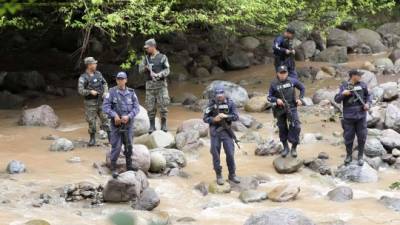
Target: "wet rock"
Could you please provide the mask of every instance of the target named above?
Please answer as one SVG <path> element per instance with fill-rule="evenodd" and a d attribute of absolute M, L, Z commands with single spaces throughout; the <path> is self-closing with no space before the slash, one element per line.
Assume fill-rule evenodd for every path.
<path fill-rule="evenodd" d="M 149 171 L 155 173 L 161 173 L 166 169 L 167 163 L 166 159 L 165 158 L 161 153 L 158 153 L 154 152 L 156 153 L 151 153 L 151 165 Z"/>
<path fill-rule="evenodd" d="M 8 90 L 12 92 L 21 92 L 27 90 L 35 90 L 39 91 L 44 89 L 46 85 L 45 79 L 44 79 L 43 75 L 36 71 L 27 71 L 23 72 L 9 72 L 4 78 L 3 83 L 3 87 L 7 90 Z"/>
<path fill-rule="evenodd" d="M 358 41 L 356 37 L 352 34 L 346 31 L 340 29 L 334 28 L 329 31 L 327 39 L 327 45 L 330 46 L 343 46 L 348 48 L 353 49 L 358 45 Z"/>
<path fill-rule="evenodd" d="M 295 225 L 293 224 L 300 225 L 315 225 L 311 220 L 298 210 L 286 208 L 277 208 L 279 209 L 274 209 L 254 214 L 247 219 L 244 225 Z"/>
<path fill-rule="evenodd" d="M 247 190 L 255 190 L 258 188 L 259 184 L 259 182 L 255 177 L 251 176 L 248 176 L 244 177 L 240 177 L 240 183 L 238 184 L 234 183 L 229 181 L 231 188 L 232 191 L 241 192 Z"/>
<path fill-rule="evenodd" d="M 199 132 L 200 137 L 207 137 L 208 135 L 209 126 L 206 122 L 205 124 L 202 119 L 190 119 L 183 122 L 182 123 L 177 129 L 177 133 L 192 131 L 194 130 Z"/>
<path fill-rule="evenodd" d="M 28 109 L 23 110 L 19 122 L 20 125 L 25 126 L 47 126 L 52 128 L 56 128 L 59 124 L 59 120 L 53 109 L 49 106 L 47 105 L 43 105 L 41 106 L 36 108 Z"/>
<path fill-rule="evenodd" d="M 140 106 L 140 110 L 138 114 L 139 115 L 136 115 L 133 125 L 135 126 L 133 128 L 134 132 L 134 136 L 139 136 L 145 134 L 147 134 L 150 128 L 150 124 L 149 119 L 147 112 L 147 110 L 142 106 Z"/>
<path fill-rule="evenodd" d="M 245 37 L 244 37 L 240 39 L 240 43 L 245 49 L 249 50 L 253 50 L 257 48 L 260 44 L 260 41 L 256 38 L 249 36 Z"/>
<path fill-rule="evenodd" d="M 297 196 L 300 192 L 300 187 L 296 185 L 292 184 L 284 184 L 282 185 L 277 186 L 274 188 L 268 193 L 268 197 L 271 201 L 278 202 L 286 202 L 290 201 L 295 200 Z"/>
<path fill-rule="evenodd" d="M 23 224 L 25 225 L 50 225 L 50 223 L 45 220 L 37 219 L 33 220 L 31 220 L 26 222 L 26 223 Z"/>
<path fill-rule="evenodd" d="M 374 157 L 381 156 L 386 153 L 386 151 L 380 141 L 376 138 L 368 138 L 365 145 L 365 150 L 364 154 L 368 156 L 369 157 Z"/>
<path fill-rule="evenodd" d="M 160 199 L 158 195 L 153 188 L 146 188 L 141 194 L 141 195 L 138 201 L 132 205 L 133 208 L 141 210 L 145 210 L 150 211 L 157 207 L 160 203 Z"/>
<path fill-rule="evenodd" d="M 143 135 L 134 139 L 134 143 L 137 144 L 141 144 L 146 146 L 150 149 L 158 148 L 169 147 L 173 146 L 175 143 L 175 139 L 173 135 L 169 132 L 165 132 L 160 130 L 157 130 L 152 133 L 148 135 Z"/>
<path fill-rule="evenodd" d="M 341 179 L 346 181 L 350 181 L 358 183 L 366 183 L 377 182 L 378 180 L 378 175 L 377 171 L 372 168 L 368 163 L 364 163 L 364 165 L 362 166 L 358 166 L 356 162 L 354 160 L 350 165 L 346 166 L 343 165 L 339 167 L 337 171 L 335 172 L 335 176 Z"/>
<path fill-rule="evenodd" d="M 388 163 L 390 165 L 394 165 L 392 164 L 396 163 L 396 159 L 393 155 L 389 154 L 385 154 L 383 155 L 382 155 L 381 159 L 383 160 L 381 161 Z"/>
<path fill-rule="evenodd" d="M 0 92 L 0 109 L 12 109 L 21 108 L 24 104 L 25 98 L 22 97 L 18 95 L 13 94 L 8 91 L 5 90 Z"/>
<path fill-rule="evenodd" d="M 211 83 L 211 84 L 207 86 L 206 90 L 203 92 L 203 96 L 210 97 L 214 95 L 214 90 L 215 86 L 221 85 L 224 87 L 226 95 L 239 107 L 244 106 L 247 102 L 249 99 L 247 91 L 242 87 L 234 83 L 227 81 L 216 80 Z"/>
<path fill-rule="evenodd" d="M 65 138 L 59 138 L 53 142 L 50 147 L 50 151 L 70 151 L 74 149 L 74 145 L 73 145 L 72 141 L 69 140 Z"/>
<path fill-rule="evenodd" d="M 193 187 L 195 188 L 193 189 L 197 190 L 204 196 L 208 195 L 208 186 L 205 182 L 201 182 Z"/>
<path fill-rule="evenodd" d="M 319 61 L 332 63 L 336 64 L 337 63 L 342 63 L 347 62 L 348 59 L 347 54 L 347 48 L 345 47 L 334 46 L 325 49 L 315 56 L 315 61 Z"/>
<path fill-rule="evenodd" d="M 335 90 L 319 89 L 314 94 L 312 98 L 314 104 L 319 104 L 321 101 L 326 100 L 333 101 L 334 97 L 336 93 L 336 91 Z"/>
<path fill-rule="evenodd" d="M 381 203 L 386 207 L 395 211 L 400 212 L 400 198 L 393 198 L 386 196 L 382 196 L 379 201 Z"/>
<path fill-rule="evenodd" d="M 107 183 L 104 189 L 103 194 L 104 200 L 107 202 L 119 202 L 136 201 L 140 198 L 141 194 L 149 185 L 146 176 L 143 172 L 139 170 L 138 172 L 128 171 L 120 174 L 117 179 L 110 179 Z"/>
<path fill-rule="evenodd" d="M 283 148 L 282 144 L 278 141 L 275 140 L 271 138 L 267 140 L 259 142 L 257 144 L 255 152 L 255 155 L 262 156 L 268 156 L 278 154 Z"/>
<path fill-rule="evenodd" d="M 246 53 L 247 52 L 245 52 L 241 50 L 235 50 L 229 54 L 226 54 L 223 59 L 224 65 L 227 68 L 225 69 L 233 70 L 242 69 L 246 68 L 250 66 L 250 61 Z"/>
<path fill-rule="evenodd" d="M 381 136 L 378 137 L 382 144 L 385 148 L 390 150 L 396 148 L 400 148 L 400 134 L 395 131 L 392 129 L 387 129 L 382 131 Z"/>
<path fill-rule="evenodd" d="M 374 169 L 378 171 L 380 169 L 378 168 L 384 167 L 384 168 L 389 166 L 384 162 L 382 161 L 381 157 L 376 157 L 372 158 L 366 157 L 365 159 L 366 163 L 367 163 Z"/>
<path fill-rule="evenodd" d="M 386 51 L 387 50 L 386 46 L 383 45 L 381 38 L 381 36 L 376 32 L 368 29 L 362 28 L 363 29 L 358 29 L 355 33 L 355 35 L 357 38 L 360 44 L 365 44 L 371 47 L 373 53 L 377 53 Z"/>
<path fill-rule="evenodd" d="M 354 199 L 353 198 L 353 193 L 352 189 L 348 187 L 342 186 L 343 187 L 338 187 L 330 191 L 329 191 L 327 195 L 330 200 L 339 202 L 343 202 Z"/>
<path fill-rule="evenodd" d="M 267 193 L 253 190 L 245 190 L 240 193 L 239 198 L 243 203 L 246 203 L 259 202 L 267 199 Z"/>
<path fill-rule="evenodd" d="M 24 163 L 20 162 L 22 161 L 13 160 L 8 163 L 6 171 L 10 174 L 14 174 L 23 173 L 26 171 L 26 167 L 25 167 Z"/>
<path fill-rule="evenodd" d="M 186 159 L 184 154 L 182 151 L 175 149 L 161 148 L 158 148 L 150 150 L 151 154 L 155 153 L 159 153 L 163 155 L 166 160 L 167 169 L 168 168 L 181 168 L 186 166 Z"/>
<path fill-rule="evenodd" d="M 293 158 L 289 156 L 288 156 L 285 158 L 278 156 L 273 162 L 274 167 L 277 172 L 280 173 L 285 174 L 294 173 L 298 171 L 302 166 L 303 165 L 303 161 L 297 158 Z"/>
<path fill-rule="evenodd" d="M 316 172 L 321 174 L 322 175 L 332 175 L 332 171 L 330 167 L 328 165 L 326 161 L 326 160 L 318 158 L 316 159 L 306 160 L 304 161 L 304 165 L 308 168 Z"/>
<path fill-rule="evenodd" d="M 247 103 L 246 103 L 244 107 L 246 112 L 260 112 L 264 111 L 271 106 L 270 105 L 270 104 L 265 96 L 255 96 L 251 98 L 250 99 Z"/>
<path fill-rule="evenodd" d="M 230 193 L 231 191 L 231 187 L 229 182 L 225 182 L 224 185 L 219 185 L 215 182 L 213 182 L 209 185 L 208 190 L 208 192 L 214 194 L 219 194 Z"/>
<path fill-rule="evenodd" d="M 200 140 L 200 135 L 198 131 L 196 130 L 191 130 L 193 131 L 182 132 L 177 134 L 175 138 L 176 146 L 179 149 L 183 151 L 195 151 L 202 147 L 204 144 L 202 140 Z"/>

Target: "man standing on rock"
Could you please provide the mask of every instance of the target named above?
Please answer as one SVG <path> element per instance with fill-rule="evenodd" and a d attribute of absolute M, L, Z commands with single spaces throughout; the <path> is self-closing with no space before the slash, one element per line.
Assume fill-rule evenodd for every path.
<path fill-rule="evenodd" d="M 132 165 L 132 148 L 133 126 L 133 122 L 140 109 L 138 99 L 133 89 L 126 87 L 127 79 L 127 74 L 124 72 L 119 72 L 116 77 L 117 86 L 110 89 L 109 94 L 106 95 L 103 105 L 103 110 L 111 119 L 111 138 L 110 138 L 112 147 L 111 152 L 111 169 L 114 178 L 118 176 L 116 165 L 121 151 L 122 144 L 124 144 L 124 153 L 126 160 L 126 170 L 137 170 L 137 168 Z"/>
<path fill-rule="evenodd" d="M 291 28 L 287 28 L 283 35 L 276 37 L 273 43 L 273 51 L 275 58 L 274 64 L 275 66 L 276 72 L 278 72 L 278 68 L 282 65 L 283 65 L 287 66 L 289 74 L 290 77 L 293 78 L 297 79 L 298 77 L 295 66 L 295 51 L 293 47 L 293 41 L 295 33 L 295 30 Z"/>
<path fill-rule="evenodd" d="M 362 71 L 358 70 L 352 70 L 349 72 L 350 80 L 341 84 L 339 93 L 335 97 L 335 102 L 343 104 L 343 112 L 342 127 L 344 131 L 343 136 L 345 140 L 346 151 L 345 166 L 352 162 L 352 152 L 355 135 L 357 135 L 358 147 L 358 165 L 362 166 L 364 162 L 363 160 L 364 148 L 367 136 L 367 112 L 370 108 L 371 100 L 368 90 L 367 84 L 361 81 Z"/>
<path fill-rule="evenodd" d="M 109 121 L 107 117 L 102 111 L 101 107 L 103 102 L 103 98 L 108 92 L 108 86 L 106 81 L 102 75 L 97 69 L 97 61 L 92 57 L 88 57 L 83 60 L 86 66 L 86 71 L 79 77 L 78 86 L 78 91 L 80 95 L 84 96 L 85 116 L 87 121 L 89 125 L 89 129 L 90 139 L 88 145 L 93 147 L 96 143 L 95 134 L 96 136 L 96 117 L 99 117 L 101 124 L 100 128 L 106 132 L 109 140 L 110 136 L 110 128 Z"/>
<path fill-rule="evenodd" d="M 288 68 L 283 65 L 278 67 L 277 78 L 271 82 L 268 96 L 268 100 L 273 104 L 273 112 L 274 116 L 277 120 L 277 125 L 279 129 L 279 136 L 284 148 L 281 153 L 282 157 L 286 157 L 289 153 L 289 148 L 288 141 L 292 144 L 290 152 L 291 152 L 292 157 L 297 157 L 297 152 L 296 148 L 299 143 L 299 137 L 301 129 L 300 122 L 297 110 L 297 107 L 302 105 L 303 100 L 305 93 L 305 87 L 301 82 L 294 78 L 288 77 Z M 300 91 L 299 98 L 296 98 L 295 87 Z"/>
<path fill-rule="evenodd" d="M 170 72 L 170 67 L 167 56 L 159 52 L 156 47 L 156 42 L 154 39 L 150 39 L 145 42 L 144 46 L 146 53 L 144 58 L 139 66 L 139 73 L 145 73 L 146 79 L 146 92 L 145 103 L 149 118 L 150 122 L 150 128 L 149 133 L 156 131 L 155 124 L 155 118 L 157 110 L 156 105 L 158 104 L 160 108 L 161 120 L 161 131 L 168 132 L 167 123 L 167 119 L 168 111 L 167 107 L 170 102 L 170 96 L 169 98 L 167 79 L 166 79 Z"/>
<path fill-rule="evenodd" d="M 235 183 L 240 183 L 240 182 L 235 173 L 236 168 L 235 164 L 234 155 L 235 150 L 233 133 L 230 126 L 233 121 L 237 121 L 239 118 L 235 103 L 230 99 L 225 97 L 224 86 L 216 86 L 214 90 L 215 97 L 211 99 L 205 111 L 203 119 L 204 122 L 210 124 L 211 147 L 210 151 L 212 155 L 213 163 L 213 167 L 216 173 L 217 183 L 219 185 L 224 185 L 224 180 L 222 176 L 222 168 L 220 164 L 220 159 L 221 145 L 222 143 L 226 156 L 226 160 L 229 172 L 229 180 Z"/>

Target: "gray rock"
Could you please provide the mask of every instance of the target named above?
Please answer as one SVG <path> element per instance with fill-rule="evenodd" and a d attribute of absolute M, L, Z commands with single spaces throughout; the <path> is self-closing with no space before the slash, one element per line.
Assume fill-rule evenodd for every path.
<path fill-rule="evenodd" d="M 134 143 L 137 144 L 141 144 L 146 146 L 150 149 L 157 148 L 170 147 L 174 146 L 175 142 L 175 139 L 173 135 L 169 132 L 165 132 L 160 130 L 156 130 L 150 134 L 143 135 L 134 139 Z"/>
<path fill-rule="evenodd" d="M 380 141 L 376 138 L 368 138 L 365 145 L 365 150 L 364 154 L 368 156 L 369 157 L 374 157 L 381 156 L 386 153 L 386 151 Z"/>
<path fill-rule="evenodd" d="M 383 100 L 384 89 L 381 87 L 377 86 L 373 88 L 372 88 L 371 92 L 371 96 L 372 100 L 377 100 L 375 101 L 379 102 Z"/>
<path fill-rule="evenodd" d="M 358 29 L 355 33 L 355 35 L 357 38 L 360 44 L 365 44 L 371 47 L 373 53 L 377 53 L 386 51 L 388 49 L 383 45 L 381 37 L 377 32 L 367 29 L 363 28 L 362 29 Z"/>
<path fill-rule="evenodd" d="M 342 187 L 338 187 L 330 191 L 329 191 L 327 195 L 330 200 L 339 202 L 343 202 L 354 199 L 353 198 L 353 192 L 351 188 L 350 187 L 340 186 Z"/>
<path fill-rule="evenodd" d="M 19 122 L 20 125 L 25 126 L 47 126 L 52 128 L 56 128 L 59 124 L 59 120 L 53 109 L 49 106 L 47 105 L 43 105 L 41 106 L 36 108 L 28 109 L 23 110 Z"/>
<path fill-rule="evenodd" d="M 400 134 L 395 131 L 392 129 L 387 129 L 382 131 L 381 136 L 378 137 L 382 144 L 385 148 L 391 150 L 395 148 L 400 148 Z"/>
<path fill-rule="evenodd" d="M 334 28 L 329 31 L 327 39 L 327 46 L 343 46 L 348 48 L 353 49 L 358 46 L 358 39 L 352 34 L 346 31 L 340 29 Z"/>
<path fill-rule="evenodd" d="M 8 91 L 5 90 L 0 92 L 0 109 L 11 109 L 20 108 L 24 105 L 25 99 L 25 98 L 18 95 L 13 94 Z"/>
<path fill-rule="evenodd" d="M 135 118 L 134 121 L 133 126 L 134 124 L 133 130 L 134 128 L 134 136 L 139 136 L 145 134 L 147 134 L 150 128 L 150 124 L 149 119 L 147 112 L 147 111 L 144 107 L 140 106 L 140 110 L 138 114 Z"/>
<path fill-rule="evenodd" d="M 239 121 L 234 121 L 233 123 L 232 121 L 231 127 L 233 131 L 240 132 L 247 132 L 248 128 Z"/>
<path fill-rule="evenodd" d="M 229 182 L 225 182 L 223 185 L 219 185 L 215 182 L 212 182 L 208 187 L 208 192 L 214 194 L 221 194 L 230 193 L 231 191 L 231 187 Z"/>
<path fill-rule="evenodd" d="M 194 104 L 190 105 L 189 109 L 196 112 L 204 112 L 204 111 L 206 108 L 209 102 L 209 100 L 207 99 L 198 99 Z"/>
<path fill-rule="evenodd" d="M 139 200 L 132 205 L 133 208 L 141 210 L 145 210 L 150 211 L 157 207 L 160 203 L 160 199 L 158 195 L 155 191 L 155 190 L 149 187 L 148 186 L 141 194 Z"/>
<path fill-rule="evenodd" d="M 314 94 L 312 98 L 313 103 L 315 104 L 319 104 L 321 101 L 326 100 L 333 101 L 335 96 L 336 92 L 335 90 L 322 89 L 318 89 Z"/>
<path fill-rule="evenodd" d="M 386 196 L 382 196 L 379 201 L 381 203 L 388 208 L 393 210 L 397 212 L 400 212 L 400 198 L 393 198 Z"/>
<path fill-rule="evenodd" d="M 52 143 L 50 147 L 50 151 L 70 151 L 74 149 L 74 147 L 73 142 L 65 138 L 58 138 Z"/>
<path fill-rule="evenodd" d="M 186 159 L 184 154 L 182 151 L 175 149 L 161 148 L 158 148 L 150 150 L 151 154 L 155 153 L 159 153 L 163 155 L 164 156 L 166 160 L 167 168 L 181 168 L 186 166 Z"/>
<path fill-rule="evenodd" d="M 399 93 L 399 91 L 398 86 L 396 82 L 386 82 L 388 83 L 384 83 L 379 86 L 380 87 L 383 89 L 383 94 L 382 99 L 385 101 L 391 101 L 397 98 Z"/>
<path fill-rule="evenodd" d="M 225 71 L 219 67 L 218 66 L 214 66 L 211 70 L 211 74 L 214 75 L 223 74 Z"/>
<path fill-rule="evenodd" d="M 234 183 L 229 181 L 231 188 L 232 191 L 241 192 L 247 190 L 255 190 L 257 189 L 259 185 L 259 181 L 255 178 L 257 177 L 249 176 L 245 176 L 247 177 L 240 177 L 240 183 L 238 184 Z"/>
<path fill-rule="evenodd" d="M 196 130 L 191 130 L 193 131 L 182 132 L 177 134 L 175 138 L 176 146 L 179 150 L 186 151 L 195 151 L 202 147 L 204 144 L 202 140 L 200 138 L 199 132 Z"/>
<path fill-rule="evenodd" d="M 195 76 L 201 78 L 210 77 L 211 75 L 209 71 L 208 72 L 207 68 L 201 67 L 197 68 L 195 70 Z"/>
<path fill-rule="evenodd" d="M 348 59 L 347 54 L 347 48 L 345 47 L 334 46 L 325 49 L 315 56 L 315 61 L 319 61 L 333 63 L 342 63 L 347 62 Z"/>
<path fill-rule="evenodd" d="M 298 171 L 302 166 L 303 165 L 303 161 L 297 158 L 288 157 L 284 158 L 280 156 L 273 161 L 274 169 L 279 173 L 285 174 L 294 173 Z"/>
<path fill-rule="evenodd" d="M 244 107 L 246 112 L 260 112 L 264 111 L 271 106 L 270 105 L 270 104 L 265 96 L 255 96 L 251 98 L 250 98 L 248 102 L 246 103 Z"/>
<path fill-rule="evenodd" d="M 330 159 L 329 158 L 329 154 L 325 152 L 321 152 L 318 154 L 318 158 L 324 160 Z"/>
<path fill-rule="evenodd" d="M 262 156 L 266 156 L 278 154 L 283 148 L 282 144 L 278 141 L 274 140 L 273 138 L 267 140 L 259 142 L 257 144 L 255 152 L 255 155 Z"/>
<path fill-rule="evenodd" d="M 235 50 L 229 54 L 226 55 L 223 60 L 224 62 L 225 67 L 230 70 L 244 69 L 250 66 L 250 61 L 246 53 L 247 52 L 245 52 L 241 50 Z"/>
<path fill-rule="evenodd" d="M 211 58 L 207 55 L 200 55 L 200 56 L 196 58 L 195 62 L 197 63 L 197 67 L 201 68 L 202 67 L 206 70 L 209 75 L 208 70 L 209 69 L 212 67 L 212 63 Z"/>
<path fill-rule="evenodd" d="M 195 188 L 193 189 L 197 190 L 204 196 L 208 195 L 208 186 L 205 182 L 201 182 L 193 187 Z"/>
<path fill-rule="evenodd" d="M 369 89 L 371 89 L 377 86 L 378 84 L 378 82 L 375 74 L 367 70 L 361 70 L 359 71 L 363 72 L 363 77 L 362 75 L 361 81 L 365 82 L 367 85 Z"/>
<path fill-rule="evenodd" d="M 385 113 L 383 109 L 381 107 L 377 106 L 373 106 L 369 111 L 367 114 L 367 121 L 368 127 L 383 127 L 383 120 Z"/>
<path fill-rule="evenodd" d="M 313 57 L 316 52 L 316 43 L 312 40 L 308 40 L 304 42 L 296 49 L 296 55 L 301 54 L 301 56 L 296 56 L 298 57 L 306 59 Z"/>
<path fill-rule="evenodd" d="M 249 50 L 253 50 L 257 48 L 260 44 L 260 41 L 256 38 L 249 36 L 245 37 L 244 37 L 240 39 L 240 43 L 245 49 Z"/>
<path fill-rule="evenodd" d="M 310 25 L 303 21 L 299 20 L 293 20 L 295 21 L 291 21 L 287 26 L 288 27 L 294 29 L 296 33 L 296 38 L 297 38 L 302 41 L 303 41 L 307 40 L 310 35 L 310 31 L 309 27 Z"/>
<path fill-rule="evenodd" d="M 239 107 L 244 106 L 247 102 L 249 99 L 247 91 L 242 87 L 234 83 L 228 81 L 224 81 L 216 80 L 211 83 L 211 84 L 207 86 L 206 90 L 203 92 L 203 96 L 205 96 L 208 98 L 212 97 L 214 94 L 214 90 L 215 86 L 221 85 L 225 88 L 225 92 L 230 99 Z"/>
<path fill-rule="evenodd" d="M 190 120 L 183 121 L 181 125 L 177 128 L 177 133 L 183 133 L 195 130 L 199 132 L 200 137 L 207 137 L 208 135 L 209 126 L 206 122 L 205 124 L 202 119 L 188 119 Z"/>
<path fill-rule="evenodd" d="M 255 214 L 254 214 L 248 218 L 244 224 L 245 225 L 316 225 L 311 220 L 298 210 L 286 208 L 277 208 L 279 209 L 275 209 L 262 212 Z"/>
<path fill-rule="evenodd" d="M 378 180 L 378 175 L 377 171 L 373 169 L 370 165 L 366 163 L 365 162 L 363 166 L 359 166 L 355 163 L 357 162 L 352 162 L 350 165 L 346 166 L 340 166 L 336 172 L 335 171 L 335 176 L 341 179 L 346 181 L 350 181 L 358 183 L 366 183 L 377 182 Z"/>
<path fill-rule="evenodd" d="M 321 174 L 322 175 L 332 175 L 332 171 L 330 167 L 328 165 L 326 161 L 326 160 L 318 158 L 317 159 L 307 160 L 305 160 L 304 165 L 308 168 L 316 172 Z"/>
<path fill-rule="evenodd" d="M 9 174 L 13 174 L 24 173 L 26 171 L 26 167 L 25 167 L 24 163 L 20 162 L 22 161 L 13 160 L 9 162 L 7 166 L 7 169 L 6 169 Z"/>
<path fill-rule="evenodd" d="M 382 35 L 391 34 L 393 34 L 400 35 L 400 23 L 398 22 L 392 22 L 388 23 L 385 23 L 378 27 L 376 31 Z"/>
<path fill-rule="evenodd" d="M 271 201 L 276 202 L 286 202 L 290 201 L 295 200 L 298 195 L 300 191 L 300 187 L 298 185 L 292 184 L 284 184 L 275 187 L 268 193 L 268 197 Z"/>
<path fill-rule="evenodd" d="M 117 179 L 110 179 L 107 183 L 103 191 L 104 201 L 109 202 L 120 202 L 137 201 L 140 197 L 143 191 L 148 188 L 149 184 L 145 174 L 140 170 L 136 172 L 128 171 L 120 174 Z"/>
<path fill-rule="evenodd" d="M 165 158 L 161 153 L 158 153 L 154 152 L 156 153 L 151 153 L 151 165 L 149 171 L 155 173 L 161 173 L 165 170 L 167 166 L 167 162 Z"/>
<path fill-rule="evenodd" d="M 134 166 L 143 171 L 146 172 L 148 171 L 151 165 L 151 160 L 150 153 L 147 147 L 143 145 L 133 145 L 132 160 L 134 164 Z"/>
<path fill-rule="evenodd" d="M 393 104 L 389 104 L 387 107 L 385 117 L 385 126 L 398 132 L 400 132 L 400 110 L 397 106 Z"/>
<path fill-rule="evenodd" d="M 389 58 L 393 61 L 391 62 L 396 62 L 399 58 L 400 60 L 400 48 L 396 48 L 398 49 L 394 49 L 389 56 Z"/>
<path fill-rule="evenodd" d="M 239 198 L 243 203 L 246 203 L 259 202 L 267 199 L 267 193 L 253 190 L 245 190 L 240 193 Z"/>
<path fill-rule="evenodd" d="M 394 65 L 391 59 L 387 58 L 378 58 L 374 60 L 374 64 L 376 68 L 384 69 L 388 69 L 393 67 Z"/>

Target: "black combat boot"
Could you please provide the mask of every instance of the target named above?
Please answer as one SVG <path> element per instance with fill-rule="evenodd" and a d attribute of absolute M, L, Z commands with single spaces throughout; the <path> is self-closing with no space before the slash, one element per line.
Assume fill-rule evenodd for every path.
<path fill-rule="evenodd" d="M 115 161 L 111 161 L 111 170 L 112 176 L 115 180 L 119 175 L 119 174 L 116 168 L 116 163 Z"/>
<path fill-rule="evenodd" d="M 229 181 L 230 181 L 237 184 L 241 182 L 240 181 L 236 175 L 234 174 L 229 174 L 229 178 L 228 176 Z"/>
<path fill-rule="evenodd" d="M 216 172 L 216 181 L 218 185 L 224 185 L 224 180 L 221 172 Z"/>
<path fill-rule="evenodd" d="M 126 160 L 126 170 L 129 171 L 135 171 L 139 170 L 137 168 L 133 166 L 132 162 L 132 158 L 131 157 L 127 157 L 125 158 Z"/>
<path fill-rule="evenodd" d="M 161 130 L 165 132 L 169 131 L 168 130 L 167 125 L 167 119 L 164 117 L 162 117 L 161 120 Z"/>
<path fill-rule="evenodd" d="M 352 146 L 346 146 L 346 159 L 345 157 L 344 163 L 345 165 L 349 165 L 352 161 Z"/>
<path fill-rule="evenodd" d="M 94 146 L 96 143 L 95 137 L 95 133 L 90 133 L 90 139 L 88 145 L 89 146 Z"/>
<path fill-rule="evenodd" d="M 291 156 L 295 158 L 297 157 L 297 143 L 293 143 L 295 144 L 292 144 L 291 149 Z"/>
<path fill-rule="evenodd" d="M 289 153 L 289 148 L 288 143 L 289 142 L 285 141 L 281 143 L 283 144 L 283 150 L 281 152 L 281 156 L 285 158 Z"/>
<path fill-rule="evenodd" d="M 359 166 L 363 166 L 364 162 L 363 158 L 364 150 L 363 148 L 362 150 L 359 146 L 358 153 L 358 162 L 357 162 Z"/>
<path fill-rule="evenodd" d="M 149 134 L 150 134 L 156 130 L 155 123 L 155 118 L 150 118 L 150 125 Z"/>

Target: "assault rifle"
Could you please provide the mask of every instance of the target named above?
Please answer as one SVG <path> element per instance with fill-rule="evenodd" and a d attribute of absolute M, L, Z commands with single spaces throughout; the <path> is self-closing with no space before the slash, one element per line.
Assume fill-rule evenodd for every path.
<path fill-rule="evenodd" d="M 351 91 L 355 96 L 357 100 L 358 100 L 364 105 L 362 106 L 366 105 L 366 104 L 364 100 L 355 89 L 354 85 L 350 83 L 348 83 L 347 90 Z"/>
<path fill-rule="evenodd" d="M 152 64 L 149 63 L 148 57 L 149 56 L 145 55 L 146 63 L 150 74 L 150 78 L 151 77 L 153 81 L 155 81 L 159 80 L 156 75 L 152 69 Z"/>
<path fill-rule="evenodd" d="M 228 134 L 234 141 L 238 148 L 239 150 L 240 148 L 239 141 L 236 136 L 231 127 L 227 122 L 226 119 L 230 117 L 228 116 L 226 117 L 221 119 L 221 121 L 219 123 L 221 126 L 215 130 L 218 132 L 222 132 L 220 131 L 226 130 L 226 131 Z M 213 115 L 215 115 L 215 116 L 219 114 L 219 111 L 218 106 L 213 108 Z"/>
<path fill-rule="evenodd" d="M 289 125 L 293 127 L 295 126 L 294 119 L 293 121 L 293 116 L 292 114 L 290 105 L 287 101 L 281 89 L 278 90 L 282 98 L 283 104 L 284 102 L 283 108 L 289 122 Z M 280 106 L 275 106 L 278 107 Z"/>

